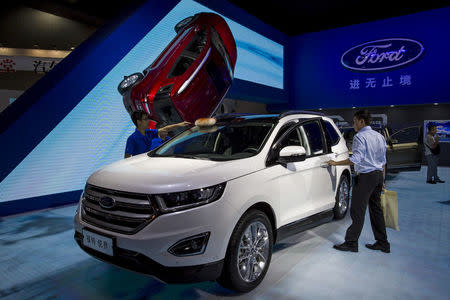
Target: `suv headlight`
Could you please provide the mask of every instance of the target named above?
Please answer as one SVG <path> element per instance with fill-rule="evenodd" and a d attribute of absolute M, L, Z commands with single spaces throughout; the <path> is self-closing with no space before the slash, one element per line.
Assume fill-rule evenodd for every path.
<path fill-rule="evenodd" d="M 225 188 L 225 183 L 214 186 L 188 191 L 174 193 L 160 194 L 154 196 L 162 213 L 168 213 L 187 209 L 199 206 L 210 203 L 219 199 L 222 195 Z"/>

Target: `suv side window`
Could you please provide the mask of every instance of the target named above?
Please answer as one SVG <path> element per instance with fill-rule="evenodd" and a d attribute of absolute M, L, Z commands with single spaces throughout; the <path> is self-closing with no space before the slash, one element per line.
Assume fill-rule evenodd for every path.
<path fill-rule="evenodd" d="M 267 160 L 267 165 L 271 165 L 275 163 L 275 161 L 277 158 L 280 150 L 284 147 L 289 146 L 289 142 L 294 143 L 299 140 L 297 129 L 295 129 L 291 132 L 282 140 L 279 139 L 295 124 L 299 121 L 291 121 L 287 123 L 283 125 L 283 126 L 278 132 L 271 147 L 271 151 L 269 153 Z M 276 149 L 274 146 L 277 145 Z"/>
<path fill-rule="evenodd" d="M 223 59 L 229 61 L 229 57 L 227 51 L 221 38 L 217 32 L 214 27 L 211 27 L 211 39 L 214 46 L 215 46 L 222 57 Z"/>
<path fill-rule="evenodd" d="M 329 121 L 324 120 L 325 126 L 328 133 L 329 137 L 331 141 L 331 145 L 333 146 L 337 144 L 339 141 L 340 137 L 338 133 L 337 133 L 335 129 Z"/>
<path fill-rule="evenodd" d="M 280 142 L 279 150 L 280 149 L 281 149 L 288 146 L 303 146 L 303 144 L 300 137 L 298 132 L 298 128 L 297 128 L 293 130 Z"/>
<path fill-rule="evenodd" d="M 197 31 L 195 35 L 183 51 L 180 56 L 172 67 L 170 72 L 168 78 L 179 76 L 185 73 L 186 71 L 198 57 L 200 53 L 203 49 L 207 41 L 207 34 L 205 30 L 206 29 L 202 29 Z"/>
<path fill-rule="evenodd" d="M 283 125 L 283 126 L 278 132 L 274 140 L 274 143 L 278 142 L 278 141 L 284 133 L 296 123 L 299 121 L 291 121 L 287 123 Z"/>
<path fill-rule="evenodd" d="M 215 60 L 211 60 L 207 63 L 206 68 L 206 70 L 212 80 L 213 83 L 217 90 L 220 94 L 224 92 L 227 87 L 230 80 L 229 76 L 224 76 L 219 68 L 214 61 Z"/>
<path fill-rule="evenodd" d="M 320 126 L 318 122 L 315 121 L 307 124 L 303 125 L 303 128 L 306 134 L 309 143 L 310 153 L 311 156 L 320 155 L 324 153 L 324 147 L 322 131 Z"/>

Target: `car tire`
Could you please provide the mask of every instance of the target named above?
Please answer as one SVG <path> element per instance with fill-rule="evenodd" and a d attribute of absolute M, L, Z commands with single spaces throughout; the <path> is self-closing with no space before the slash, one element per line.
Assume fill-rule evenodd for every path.
<path fill-rule="evenodd" d="M 186 18 L 185 18 L 179 22 L 174 26 L 174 29 L 177 34 L 185 27 L 194 19 L 194 16 L 190 16 Z"/>
<path fill-rule="evenodd" d="M 348 177 L 345 175 L 341 175 L 341 176 L 338 188 L 336 195 L 336 201 L 335 206 L 333 210 L 334 214 L 334 218 L 338 220 L 344 218 L 348 210 L 349 205 L 350 193 L 350 186 Z"/>
<path fill-rule="evenodd" d="M 222 273 L 218 281 L 221 285 L 229 289 L 239 292 L 247 292 L 255 288 L 263 279 L 269 267 L 272 254 L 273 239 L 272 226 L 267 216 L 261 211 L 253 209 L 245 214 L 238 222 L 231 236 L 229 243 Z M 242 259 L 241 263 L 238 262 Z"/>
<path fill-rule="evenodd" d="M 122 95 L 126 92 L 133 86 L 138 82 L 139 82 L 143 79 L 144 75 L 141 73 L 134 73 L 128 76 L 125 76 L 118 86 L 118 90 L 121 95 Z"/>

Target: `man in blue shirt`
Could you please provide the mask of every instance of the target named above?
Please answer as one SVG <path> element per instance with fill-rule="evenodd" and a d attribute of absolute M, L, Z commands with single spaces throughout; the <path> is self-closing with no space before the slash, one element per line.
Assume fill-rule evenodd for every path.
<path fill-rule="evenodd" d="M 125 154 L 125 158 L 144 153 L 150 151 L 152 144 L 152 140 L 158 137 L 158 132 L 167 132 L 174 128 L 179 127 L 186 126 L 190 124 L 189 122 L 182 122 L 175 124 L 166 126 L 162 128 L 158 129 L 148 129 L 150 120 L 146 112 L 142 111 L 136 111 L 131 116 L 132 120 L 136 127 L 135 132 L 128 137 L 126 145 Z"/>
<path fill-rule="evenodd" d="M 151 150 L 152 150 L 158 147 L 169 140 L 171 138 L 169 137 L 168 136 L 168 132 L 166 131 L 158 131 L 158 136 L 152 140 L 151 146 Z"/>
<path fill-rule="evenodd" d="M 352 146 L 353 154 L 349 159 L 337 162 L 332 160 L 328 162 L 331 165 L 353 165 L 357 174 L 353 188 L 352 195 L 352 202 L 350 212 L 352 223 L 347 230 L 344 243 L 339 245 L 333 245 L 336 250 L 358 252 L 358 240 L 362 230 L 367 206 L 369 206 L 369 212 L 372 229 L 376 242 L 373 244 L 366 244 L 366 247 L 373 250 L 380 250 L 386 253 L 390 253 L 390 245 L 387 239 L 384 217 L 381 206 L 380 197 L 384 185 L 386 156 L 386 142 L 383 136 L 370 128 L 370 113 L 366 110 L 361 110 L 355 113 L 353 120 L 353 124 L 354 128 L 357 133 L 354 137 Z"/>

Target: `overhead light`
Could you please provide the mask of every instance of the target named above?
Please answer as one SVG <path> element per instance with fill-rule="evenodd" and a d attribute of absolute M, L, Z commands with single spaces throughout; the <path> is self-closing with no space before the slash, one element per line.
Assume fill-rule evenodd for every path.
<path fill-rule="evenodd" d="M 434 103 L 434 105 L 438 105 L 438 103 Z"/>
<path fill-rule="evenodd" d="M 390 105 L 390 107 L 394 107 L 394 105 Z"/>
<path fill-rule="evenodd" d="M 76 47 L 71 47 L 70 50 L 74 50 L 75 48 Z"/>
<path fill-rule="evenodd" d="M 322 108 L 317 109 L 320 110 L 322 110 Z"/>
<path fill-rule="evenodd" d="M 39 48 L 39 44 L 36 43 L 32 46 L 35 48 Z"/>
<path fill-rule="evenodd" d="M 352 109 L 355 109 L 357 107 L 353 106 Z"/>

